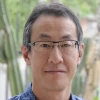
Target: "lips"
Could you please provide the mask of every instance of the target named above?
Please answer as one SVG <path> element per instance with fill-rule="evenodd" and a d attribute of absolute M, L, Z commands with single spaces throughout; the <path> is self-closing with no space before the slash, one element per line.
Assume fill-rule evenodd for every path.
<path fill-rule="evenodd" d="M 60 70 L 49 70 L 44 72 L 48 73 L 66 73 L 66 71 Z"/>
<path fill-rule="evenodd" d="M 67 71 L 65 67 L 66 66 L 61 65 L 57 66 L 58 65 L 50 65 L 52 66 L 45 67 L 44 72 L 47 73 L 53 73 L 51 74 L 56 73 L 66 73 Z"/>

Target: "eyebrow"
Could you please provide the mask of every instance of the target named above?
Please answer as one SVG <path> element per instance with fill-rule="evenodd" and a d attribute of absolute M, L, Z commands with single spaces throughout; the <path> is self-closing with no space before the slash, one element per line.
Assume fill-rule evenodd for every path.
<path fill-rule="evenodd" d="M 39 38 L 52 38 L 48 35 L 45 34 L 47 33 L 41 33 L 43 34 L 40 34 Z"/>
<path fill-rule="evenodd" d="M 50 36 L 45 33 L 44 33 L 40 34 L 41 35 L 37 38 L 46 38 L 51 39 L 51 36 Z M 71 35 L 69 34 L 63 36 L 59 39 L 71 39 Z"/>
<path fill-rule="evenodd" d="M 64 35 L 63 37 L 60 38 L 63 39 L 71 39 L 72 38 L 70 34 L 66 34 L 68 35 Z"/>

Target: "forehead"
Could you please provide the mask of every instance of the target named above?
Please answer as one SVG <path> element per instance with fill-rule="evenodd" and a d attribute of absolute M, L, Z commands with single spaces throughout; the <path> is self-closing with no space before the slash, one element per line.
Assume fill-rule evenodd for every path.
<path fill-rule="evenodd" d="M 64 37 L 65 39 L 65 37 L 68 38 L 77 39 L 76 28 L 75 24 L 74 23 L 70 18 L 64 17 L 58 17 L 51 15 L 41 15 L 34 23 L 32 26 L 32 31 L 31 40 L 33 40 L 43 38 L 50 38 L 56 40 L 58 40 Z"/>

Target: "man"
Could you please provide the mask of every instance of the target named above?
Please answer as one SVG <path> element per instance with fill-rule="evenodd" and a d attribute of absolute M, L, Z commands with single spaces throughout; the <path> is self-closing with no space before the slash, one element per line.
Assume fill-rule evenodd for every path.
<path fill-rule="evenodd" d="M 62 4 L 56 3 L 53 3 L 49 4 L 38 4 L 32 12 L 25 26 L 23 38 L 23 45 L 21 48 L 22 53 L 26 63 L 31 67 L 32 73 L 32 82 L 23 93 L 10 99 L 11 100 L 82 100 L 82 99 L 76 96 L 71 93 L 71 87 L 73 78 L 77 69 L 77 66 L 80 62 L 83 55 L 84 48 L 84 44 L 82 43 L 83 33 L 79 22 L 77 18 L 71 10 L 66 7 Z"/>

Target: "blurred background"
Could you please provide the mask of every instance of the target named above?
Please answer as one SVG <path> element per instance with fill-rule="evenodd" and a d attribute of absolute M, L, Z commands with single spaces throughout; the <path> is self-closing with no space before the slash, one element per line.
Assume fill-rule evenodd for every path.
<path fill-rule="evenodd" d="M 100 100 L 100 0 L 0 0 L 0 100 L 9 100 L 7 99 L 22 92 L 29 83 L 31 80 L 31 72 L 30 68 L 26 65 L 24 60 L 23 59 L 20 49 L 20 47 L 22 44 L 23 28 L 26 21 L 32 10 L 35 6 L 37 4 L 40 2 L 59 2 L 64 4 L 74 11 L 74 12 L 78 17 L 81 23 L 83 29 L 84 35 L 84 39 L 83 41 L 85 45 L 85 51 L 84 56 L 81 63 L 78 67 L 78 69 L 76 75 L 74 79 L 72 88 L 72 92 L 77 95 L 84 98 L 86 100 Z"/>

